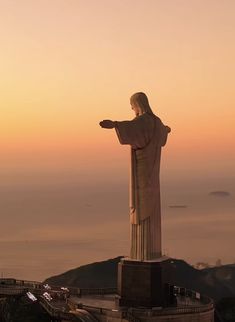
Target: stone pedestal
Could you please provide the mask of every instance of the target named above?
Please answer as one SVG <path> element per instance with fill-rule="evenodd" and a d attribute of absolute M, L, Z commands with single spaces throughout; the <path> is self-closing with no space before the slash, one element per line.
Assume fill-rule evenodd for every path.
<path fill-rule="evenodd" d="M 171 295 L 169 283 L 170 277 L 170 259 L 166 257 L 162 257 L 158 259 L 150 261 L 138 261 L 126 258 L 121 259 L 118 268 L 118 285 L 119 305 L 133 307 L 141 306 L 148 307 L 155 307 L 159 306 L 163 307 L 169 305 L 170 297 Z"/>

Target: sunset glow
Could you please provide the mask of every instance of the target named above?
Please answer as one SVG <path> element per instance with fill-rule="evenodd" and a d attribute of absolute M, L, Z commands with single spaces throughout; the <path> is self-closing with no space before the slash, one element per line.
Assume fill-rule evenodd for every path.
<path fill-rule="evenodd" d="M 147 94 L 153 111 L 172 129 L 167 146 L 163 151 L 161 179 L 163 183 L 163 203 L 166 220 L 164 243 L 176 256 L 194 257 L 171 240 L 171 234 L 180 234 L 180 229 L 172 233 L 173 226 L 179 224 L 177 214 L 171 215 L 168 205 L 174 202 L 191 202 L 187 192 L 194 191 L 192 199 L 201 191 L 206 197 L 212 189 L 230 190 L 231 196 L 230 204 L 221 210 L 229 219 L 234 211 L 235 117 L 235 98 L 234 94 L 235 56 L 235 1 L 202 0 L 150 0 L 146 1 L 84 0 L 11 0 L 0 2 L 0 68 L 1 72 L 0 87 L 0 142 L 1 154 L 0 167 L 2 200 L 1 218 L 0 239 L 5 241 L 49 239 L 66 239 L 76 238 L 76 225 L 81 227 L 77 234 L 78 239 L 88 235 L 96 236 L 96 226 L 89 227 L 89 219 L 97 223 L 97 235 L 115 232 L 115 221 L 121 227 L 127 227 L 122 237 L 128 239 L 128 205 L 127 196 L 129 148 L 120 146 L 114 132 L 101 129 L 98 124 L 102 119 L 125 120 L 135 117 L 128 101 L 133 92 L 142 91 Z M 57 190 L 63 189 L 66 184 L 66 196 L 60 191 L 61 207 L 53 208 L 57 203 L 55 195 L 44 203 L 37 200 L 37 195 L 29 197 L 35 186 L 42 193 L 52 186 Z M 188 209 L 192 226 L 199 213 L 211 215 L 217 206 L 208 207 L 207 199 L 203 199 L 199 211 Z M 92 204 L 95 209 L 79 205 L 84 199 L 86 204 Z M 98 217 L 98 213 L 103 217 L 104 233 Z M 94 186 L 100 193 L 98 198 L 91 190 Z M 78 190 L 72 192 L 73 201 L 70 192 L 70 184 Z M 62 233 L 65 221 L 68 229 Z"/>

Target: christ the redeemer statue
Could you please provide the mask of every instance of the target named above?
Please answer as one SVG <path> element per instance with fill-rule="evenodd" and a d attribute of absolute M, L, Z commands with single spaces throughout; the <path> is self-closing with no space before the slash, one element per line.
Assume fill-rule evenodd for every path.
<path fill-rule="evenodd" d="M 162 257 L 161 248 L 161 217 L 160 194 L 160 184 L 159 179 L 161 148 L 166 144 L 168 133 L 171 131 L 169 127 L 164 125 L 158 116 L 153 114 L 146 95 L 142 92 L 138 92 L 131 96 L 130 100 L 131 106 L 136 116 L 133 120 L 127 121 L 118 121 L 104 120 L 100 122 L 100 127 L 110 129 L 115 128 L 119 140 L 121 144 L 127 144 L 131 146 L 131 169 L 130 192 L 130 212 L 131 234 L 131 247 L 130 258 L 138 261 L 149 260 L 154 260 Z"/>

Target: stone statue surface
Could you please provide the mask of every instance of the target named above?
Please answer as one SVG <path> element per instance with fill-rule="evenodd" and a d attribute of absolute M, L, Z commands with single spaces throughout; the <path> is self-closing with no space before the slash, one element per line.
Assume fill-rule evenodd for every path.
<path fill-rule="evenodd" d="M 136 260 L 154 260 L 161 257 L 161 214 L 159 174 L 160 168 L 161 148 L 166 144 L 168 133 L 171 131 L 169 127 L 164 125 L 160 119 L 152 111 L 149 105 L 147 96 L 143 92 L 138 92 L 131 96 L 130 100 L 131 106 L 134 111 L 136 116 L 133 120 L 125 121 L 118 121 L 104 120 L 99 123 L 101 127 L 110 129 L 115 128 L 120 143 L 130 145 L 131 149 L 130 193 L 129 199 L 130 201 L 130 222 L 131 244 L 130 258 Z"/>

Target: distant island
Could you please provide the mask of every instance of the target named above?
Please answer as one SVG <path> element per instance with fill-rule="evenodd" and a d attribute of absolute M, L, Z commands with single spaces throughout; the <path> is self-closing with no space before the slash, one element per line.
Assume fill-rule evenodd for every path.
<path fill-rule="evenodd" d="M 226 191 L 212 191 L 208 194 L 211 196 L 220 197 L 229 197 L 231 195 L 230 192 Z"/>

